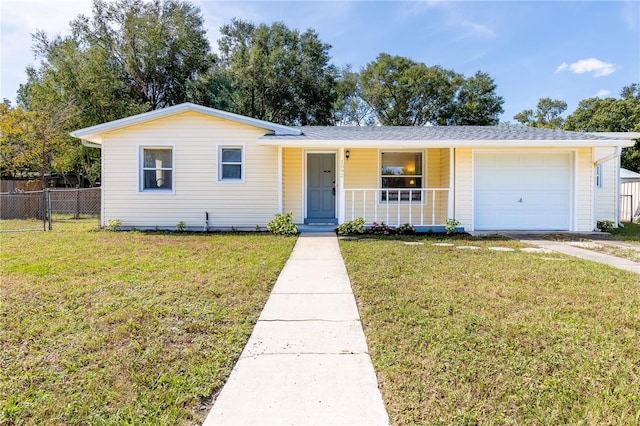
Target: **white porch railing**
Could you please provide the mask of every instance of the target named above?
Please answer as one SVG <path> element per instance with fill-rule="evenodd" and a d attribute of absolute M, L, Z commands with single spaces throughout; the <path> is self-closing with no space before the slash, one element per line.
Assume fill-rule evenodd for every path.
<path fill-rule="evenodd" d="M 348 221 L 362 216 L 368 224 L 384 222 L 390 226 L 399 226 L 405 223 L 409 223 L 416 226 L 444 225 L 449 217 L 453 216 L 450 210 L 449 196 L 450 188 L 395 189 L 385 188 L 364 188 L 352 189 L 343 189 L 344 215 L 341 221 Z"/>

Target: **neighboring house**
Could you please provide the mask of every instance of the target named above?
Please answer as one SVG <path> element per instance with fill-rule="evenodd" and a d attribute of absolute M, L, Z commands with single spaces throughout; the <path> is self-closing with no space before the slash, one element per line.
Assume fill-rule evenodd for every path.
<path fill-rule="evenodd" d="M 620 214 L 621 220 L 628 221 L 640 219 L 640 174 L 626 169 L 620 169 L 620 207 L 621 211 Z"/>
<path fill-rule="evenodd" d="M 618 198 L 601 196 L 598 185 L 616 187 L 618 181 L 620 149 L 634 143 L 613 137 L 515 126 L 474 127 L 294 127 L 284 126 L 187 103 L 72 132 L 86 145 L 102 149 L 102 226 L 110 220 L 120 220 L 123 227 L 174 229 L 178 222 L 184 221 L 189 229 L 249 229 L 264 228 L 277 212 L 293 212 L 296 223 L 316 224 L 341 223 L 362 216 L 368 224 L 383 221 L 391 226 L 407 223 L 426 229 L 443 227 L 449 218 L 456 218 L 467 231 L 494 230 L 553 230 L 592 231 L 598 219 L 618 220 Z M 596 182 L 598 165 L 604 165 Z"/>

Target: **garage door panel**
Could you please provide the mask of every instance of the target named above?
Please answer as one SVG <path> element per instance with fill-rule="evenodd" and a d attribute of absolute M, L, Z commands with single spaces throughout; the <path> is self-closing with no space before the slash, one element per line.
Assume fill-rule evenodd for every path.
<path fill-rule="evenodd" d="M 560 153 L 539 152 L 501 153 L 490 153 L 476 152 L 474 156 L 474 228 L 480 230 L 570 230 L 572 188 L 573 184 L 573 157 L 570 152 Z"/>

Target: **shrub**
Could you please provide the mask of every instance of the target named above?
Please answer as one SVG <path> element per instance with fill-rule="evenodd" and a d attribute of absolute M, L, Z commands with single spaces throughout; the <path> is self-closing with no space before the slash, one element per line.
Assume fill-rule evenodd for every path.
<path fill-rule="evenodd" d="M 179 232 L 184 232 L 187 230 L 186 225 L 187 224 L 183 221 L 181 221 L 177 223 L 176 227 L 176 231 Z"/>
<path fill-rule="evenodd" d="M 412 235 L 416 233 L 416 228 L 412 225 L 410 223 L 406 223 L 402 225 L 397 230 L 400 235 Z"/>
<path fill-rule="evenodd" d="M 615 225 L 614 221 L 608 220 L 603 220 L 601 221 L 597 221 L 597 227 L 600 231 L 605 232 L 607 232 L 613 229 L 614 229 Z"/>
<path fill-rule="evenodd" d="M 396 233 L 396 229 L 392 227 L 387 225 L 383 222 L 379 223 L 374 221 L 372 225 L 369 229 L 369 233 L 376 235 L 392 235 Z"/>
<path fill-rule="evenodd" d="M 274 234 L 279 235 L 296 235 L 298 231 L 296 226 L 293 222 L 293 214 L 294 213 L 290 212 L 285 214 L 275 214 L 274 219 L 267 224 L 267 229 Z"/>
<path fill-rule="evenodd" d="M 365 218 L 359 217 L 355 219 L 341 224 L 336 228 L 336 233 L 339 235 L 352 235 L 363 234 L 365 231 Z"/>
<path fill-rule="evenodd" d="M 452 218 L 449 218 L 446 223 L 445 228 L 446 234 L 452 234 L 456 232 L 456 227 L 461 223 L 457 220 Z"/>
<path fill-rule="evenodd" d="M 119 231 L 122 224 L 122 221 L 117 219 L 110 219 L 112 220 L 108 220 L 106 225 L 105 228 L 106 231 L 110 231 L 114 232 Z"/>

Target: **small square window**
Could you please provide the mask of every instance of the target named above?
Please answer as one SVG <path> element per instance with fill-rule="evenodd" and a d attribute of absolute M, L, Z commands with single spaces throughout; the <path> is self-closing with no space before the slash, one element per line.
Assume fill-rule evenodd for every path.
<path fill-rule="evenodd" d="M 422 201 L 423 174 L 422 152 L 398 152 L 388 151 L 381 153 L 381 184 L 380 201 Z"/>
<path fill-rule="evenodd" d="M 242 147 L 221 147 L 219 150 L 219 181 L 242 181 L 243 177 L 243 156 Z"/>
<path fill-rule="evenodd" d="M 142 148 L 142 168 L 141 191 L 166 190 L 173 190 L 173 148 L 165 148 L 155 147 L 153 148 Z"/>

